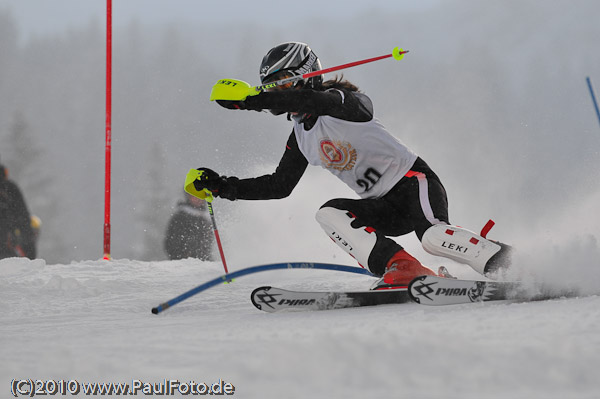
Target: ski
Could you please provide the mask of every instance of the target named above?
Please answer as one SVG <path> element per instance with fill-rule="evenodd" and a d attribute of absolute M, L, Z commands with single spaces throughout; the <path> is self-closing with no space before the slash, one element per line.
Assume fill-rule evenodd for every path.
<path fill-rule="evenodd" d="M 564 297 L 572 297 L 577 295 L 577 291 L 566 289 L 558 289 L 534 283 L 467 280 L 451 279 L 434 276 L 421 276 L 414 279 L 408 286 L 409 295 L 413 301 L 425 305 L 447 305 L 479 302 L 509 300 L 534 301 Z"/>
<path fill-rule="evenodd" d="M 284 310 L 325 310 L 388 304 L 406 303 L 411 301 L 406 287 L 402 288 L 377 291 L 335 292 L 309 292 L 291 291 L 269 286 L 262 286 L 254 290 L 251 294 L 251 301 L 257 309 L 268 312 L 276 312 Z"/>

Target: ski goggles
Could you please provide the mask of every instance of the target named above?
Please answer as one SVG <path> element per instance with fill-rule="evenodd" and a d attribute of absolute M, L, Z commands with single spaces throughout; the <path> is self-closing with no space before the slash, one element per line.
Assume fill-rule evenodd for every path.
<path fill-rule="evenodd" d="M 296 76 L 295 74 L 288 70 L 281 70 L 276 72 L 268 77 L 264 80 L 263 84 L 266 84 Z M 283 84 L 275 86 L 266 90 L 270 92 L 284 90 L 294 87 L 304 80 L 296 80 L 287 82 Z"/>

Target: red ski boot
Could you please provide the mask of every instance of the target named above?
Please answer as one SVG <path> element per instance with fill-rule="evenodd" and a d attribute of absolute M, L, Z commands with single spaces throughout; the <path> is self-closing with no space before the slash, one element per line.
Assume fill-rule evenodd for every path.
<path fill-rule="evenodd" d="M 392 256 L 392 257 L 388 262 L 385 273 L 371 288 L 371 290 L 406 288 L 411 281 L 416 277 L 424 275 L 437 275 L 432 270 L 424 266 L 416 259 L 402 249 Z"/>

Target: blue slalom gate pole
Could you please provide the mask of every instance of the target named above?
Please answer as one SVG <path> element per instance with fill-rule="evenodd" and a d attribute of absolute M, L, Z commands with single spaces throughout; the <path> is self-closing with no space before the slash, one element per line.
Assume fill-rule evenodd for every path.
<path fill-rule="evenodd" d="M 598 118 L 599 124 L 600 122 L 600 112 L 594 93 L 592 86 L 591 81 L 589 77 L 586 77 L 587 84 L 592 98 L 593 104 Z"/>
<path fill-rule="evenodd" d="M 256 266 L 244 269 L 231 273 L 226 274 L 204 283 L 156 307 L 152 308 L 152 313 L 157 314 L 173 306 L 198 293 L 206 290 L 218 284 L 228 282 L 235 278 L 254 273 L 282 269 L 314 269 L 340 271 L 353 273 L 372 276 L 373 275 L 369 270 L 357 267 L 336 264 L 322 263 L 296 262 L 290 262 L 288 263 L 279 263 Z"/>

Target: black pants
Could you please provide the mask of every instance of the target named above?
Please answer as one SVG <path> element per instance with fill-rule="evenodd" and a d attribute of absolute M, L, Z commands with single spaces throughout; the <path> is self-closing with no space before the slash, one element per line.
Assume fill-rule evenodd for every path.
<path fill-rule="evenodd" d="M 370 227 L 374 229 L 377 239 L 375 246 L 369 257 L 370 271 L 377 275 L 382 275 L 389 260 L 395 253 L 402 249 L 400 245 L 386 236 L 401 236 L 415 231 L 419 241 L 427 229 L 435 224 L 449 224 L 447 194 L 439 178 L 422 159 L 418 158 L 408 174 L 404 177 L 383 197 L 374 199 L 332 199 L 321 207 L 330 207 L 351 212 L 357 218 L 351 223 L 352 228 Z"/>

